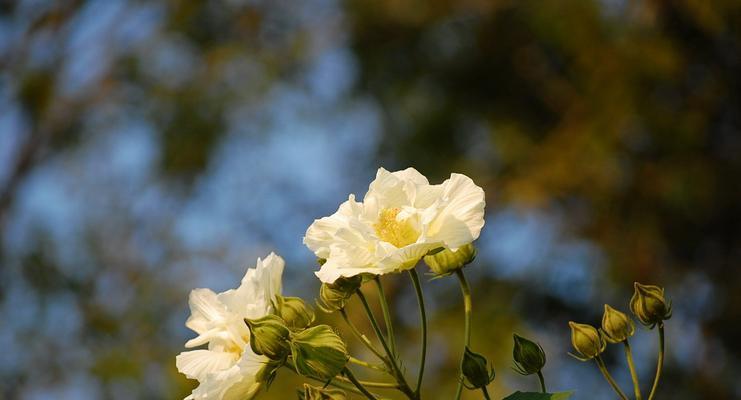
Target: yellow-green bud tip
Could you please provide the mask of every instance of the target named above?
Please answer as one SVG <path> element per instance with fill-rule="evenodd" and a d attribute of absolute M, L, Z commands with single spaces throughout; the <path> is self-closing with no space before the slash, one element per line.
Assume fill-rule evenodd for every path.
<path fill-rule="evenodd" d="M 619 343 L 625 341 L 634 334 L 635 328 L 633 321 L 625 314 L 605 304 L 604 308 L 604 312 L 602 320 L 602 325 L 601 329 L 605 339 L 609 342 L 614 343 Z"/>
<path fill-rule="evenodd" d="M 300 330 L 305 328 L 312 324 L 315 317 L 314 312 L 303 300 L 297 297 L 290 297 L 276 296 L 275 307 L 276 314 L 282 318 L 289 329 L 294 330 Z"/>
<path fill-rule="evenodd" d="M 272 360 L 283 360 L 290 350 L 288 340 L 290 332 L 280 317 L 273 315 L 267 315 L 261 318 L 252 320 L 244 319 L 250 330 L 250 346 L 255 353 L 259 355 L 264 355 Z"/>
<path fill-rule="evenodd" d="M 569 324 L 571 328 L 572 337 L 571 338 L 573 347 L 577 351 L 579 355 L 571 355 L 580 360 L 585 361 L 596 357 L 603 352 L 606 346 L 605 341 L 600 334 L 597 329 L 590 325 L 577 323 L 570 321 Z"/>
<path fill-rule="evenodd" d="M 658 286 L 652 285 L 644 285 L 635 281 L 634 288 L 634 293 L 630 303 L 631 310 L 641 323 L 647 327 L 652 328 L 663 321 L 671 318 L 671 303 L 667 304 L 664 294 L 664 289 Z"/>
<path fill-rule="evenodd" d="M 345 366 L 349 358 L 345 345 L 341 338 L 327 325 L 319 325 L 294 334 L 290 342 L 291 353 L 298 373 L 302 375 L 319 379 L 323 381 L 330 380 L 340 373 Z"/>
<path fill-rule="evenodd" d="M 472 262 L 476 258 L 477 251 L 474 245 L 470 243 L 459 248 L 455 251 L 446 248 L 440 251 L 432 252 L 424 257 L 425 264 L 428 265 L 435 275 L 447 275 L 464 266 Z"/>

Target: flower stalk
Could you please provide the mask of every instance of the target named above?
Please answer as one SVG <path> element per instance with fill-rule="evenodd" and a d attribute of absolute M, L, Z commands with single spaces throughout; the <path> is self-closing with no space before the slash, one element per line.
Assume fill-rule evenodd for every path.
<path fill-rule="evenodd" d="M 457 269 L 455 272 L 456 277 L 458 278 L 464 302 L 464 339 L 463 354 L 461 357 L 461 364 L 465 356 L 465 350 L 470 346 L 471 332 L 472 306 L 472 301 L 470 288 L 462 269 Z M 464 378 L 462 370 L 461 371 L 458 384 L 456 391 L 455 398 L 457 400 L 461 397 L 463 386 L 463 378 Z"/>
<path fill-rule="evenodd" d="M 636 400 L 642 400 L 642 395 L 640 390 L 640 386 L 634 362 L 630 345 L 627 339 L 623 342 L 624 344 L 624 349 L 626 358 L 629 368 L 634 388 L 634 392 Z"/>
<path fill-rule="evenodd" d="M 649 392 L 648 400 L 652 400 L 654 397 L 660 380 L 663 367 L 665 349 L 664 326 L 663 321 L 658 323 L 659 347 L 659 351 L 657 363 L 657 367 L 655 376 L 651 391 Z"/>
<path fill-rule="evenodd" d="M 599 369 L 605 378 L 613 389 L 618 395 L 622 400 L 628 400 L 628 398 L 625 394 L 620 388 L 607 369 L 604 362 L 600 356 L 596 356 L 595 361 Z"/>
<path fill-rule="evenodd" d="M 421 389 L 426 361 L 427 339 L 427 322 L 425 306 L 423 294 L 418 274 L 417 275 L 416 268 L 408 271 L 415 289 L 420 313 L 421 335 L 421 348 L 420 355 L 419 372 L 417 382 L 415 389 L 415 393 L 419 396 Z"/>

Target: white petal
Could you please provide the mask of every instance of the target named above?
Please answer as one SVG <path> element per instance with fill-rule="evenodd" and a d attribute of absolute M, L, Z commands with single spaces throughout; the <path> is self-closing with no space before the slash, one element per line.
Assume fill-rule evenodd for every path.
<path fill-rule="evenodd" d="M 464 175 L 458 174 L 451 174 L 451 178 L 442 183 L 442 193 L 438 204 L 431 206 L 435 214 L 429 223 L 425 232 L 428 241 L 440 241 L 450 248 L 454 249 L 471 242 L 479 237 L 480 232 L 484 224 L 484 217 L 485 197 L 483 189 L 475 184 L 471 179 Z"/>
<path fill-rule="evenodd" d="M 304 244 L 312 250 L 319 258 L 329 258 L 330 254 L 329 250 L 329 246 L 334 242 L 337 231 L 348 226 L 348 221 L 354 219 L 359 219 L 363 213 L 363 204 L 355 201 L 355 197 L 351 194 L 346 202 L 342 203 L 336 212 L 330 216 L 315 220 L 308 229 L 303 240 Z"/>
<path fill-rule="evenodd" d="M 207 375 L 205 379 L 201 380 L 201 384 L 193 391 L 192 395 L 194 400 L 250 400 L 258 393 L 262 386 L 262 382 L 257 382 L 257 377 L 268 362 L 267 358 L 255 354 L 247 347 L 241 358 L 237 364 L 225 370 L 215 372 Z"/>
<path fill-rule="evenodd" d="M 191 379 L 203 380 L 206 379 L 207 374 L 227 369 L 234 365 L 238 360 L 237 355 L 233 353 L 204 350 L 195 350 L 180 353 L 176 358 L 176 365 L 179 371 Z"/>
<path fill-rule="evenodd" d="M 441 247 L 441 243 L 416 243 L 400 248 L 386 249 L 390 250 L 389 255 L 381 260 L 377 265 L 378 269 L 383 273 L 396 272 L 413 268 L 419 261 L 423 257 L 430 251 L 436 248 Z"/>
<path fill-rule="evenodd" d="M 430 185 L 426 178 L 413 168 L 407 168 L 406 170 L 390 172 L 380 167 L 377 172 L 376 179 L 369 185 L 369 189 L 364 198 L 364 202 L 373 201 L 378 209 L 400 207 L 412 204 L 416 195 L 417 187 Z"/>
<path fill-rule="evenodd" d="M 196 289 L 191 291 L 189 298 L 189 304 L 191 311 L 191 315 L 186 322 L 187 327 L 200 334 L 212 329 L 216 325 L 221 324 L 229 318 L 229 312 L 224 304 L 220 301 L 215 293 L 209 289 Z"/>

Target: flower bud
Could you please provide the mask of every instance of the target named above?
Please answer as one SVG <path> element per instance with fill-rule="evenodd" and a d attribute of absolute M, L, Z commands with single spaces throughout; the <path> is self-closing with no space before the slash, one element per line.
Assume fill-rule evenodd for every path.
<path fill-rule="evenodd" d="M 250 346 L 255 353 L 259 355 L 264 355 L 272 360 L 281 360 L 287 355 L 290 349 L 288 342 L 290 332 L 280 317 L 273 315 L 267 315 L 261 318 L 252 320 L 245 319 L 250 331 Z"/>
<path fill-rule="evenodd" d="M 298 390 L 298 396 L 299 400 L 347 400 L 348 398 L 344 391 L 338 389 L 322 388 L 315 387 L 308 384 L 304 384 L 302 389 Z"/>
<path fill-rule="evenodd" d="M 468 347 L 466 347 L 461 366 L 462 373 L 467 383 L 466 387 L 472 390 L 475 389 L 480 389 L 487 386 L 495 377 L 495 372 L 493 367 L 489 368 L 487 359 L 483 356 L 470 350 Z"/>
<path fill-rule="evenodd" d="M 630 309 L 643 325 L 652 328 L 663 321 L 671 318 L 672 311 L 671 304 L 667 304 L 664 295 L 664 289 L 660 287 L 652 285 L 645 285 L 635 282 L 634 286 L 635 290 L 630 302 Z"/>
<path fill-rule="evenodd" d="M 633 321 L 625 314 L 605 304 L 602 322 L 602 330 L 605 340 L 612 343 L 619 343 L 625 341 L 634 334 L 635 327 Z"/>
<path fill-rule="evenodd" d="M 581 324 L 570 321 L 569 324 L 572 331 L 572 344 L 575 349 L 581 356 L 568 353 L 581 361 L 586 361 L 595 357 L 596 357 L 604 351 L 606 344 L 597 329 L 590 325 L 586 324 Z"/>
<path fill-rule="evenodd" d="M 362 275 L 355 275 L 357 276 L 346 278 L 339 278 L 334 283 L 330 284 L 323 283 L 320 288 L 320 296 L 317 302 L 317 306 L 323 311 L 327 313 L 331 313 L 344 308 L 346 302 L 356 291 L 362 283 Z"/>
<path fill-rule="evenodd" d="M 313 322 L 315 317 L 312 309 L 301 299 L 297 297 L 285 297 L 277 295 L 276 297 L 275 306 L 276 314 L 282 318 L 288 328 L 294 330 L 300 330 L 306 328 Z"/>
<path fill-rule="evenodd" d="M 341 338 L 327 325 L 319 325 L 294 334 L 290 342 L 291 353 L 297 372 L 302 375 L 326 381 L 335 377 L 345 366 L 349 358 L 345 345 Z"/>
<path fill-rule="evenodd" d="M 546 362 L 546 356 L 544 351 L 540 345 L 514 333 L 514 340 L 513 357 L 515 364 L 515 371 L 523 375 L 530 375 L 539 372 L 544 366 Z"/>
<path fill-rule="evenodd" d="M 442 276 L 448 275 L 460 268 L 472 262 L 476 258 L 477 251 L 473 244 L 469 243 L 459 248 L 455 252 L 447 248 L 442 250 L 425 256 L 424 261 L 433 272 L 435 275 Z"/>

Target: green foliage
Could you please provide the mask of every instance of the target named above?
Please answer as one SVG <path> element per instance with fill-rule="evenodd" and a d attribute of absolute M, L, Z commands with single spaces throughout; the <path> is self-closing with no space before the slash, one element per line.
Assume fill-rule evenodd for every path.
<path fill-rule="evenodd" d="M 566 400 L 572 396 L 573 392 L 544 393 L 530 392 L 522 392 L 518 391 L 506 397 L 502 400 Z"/>

